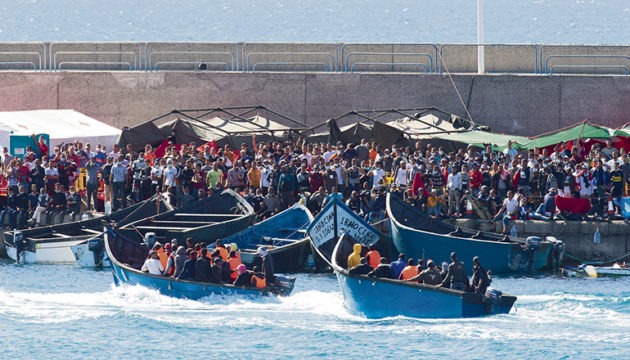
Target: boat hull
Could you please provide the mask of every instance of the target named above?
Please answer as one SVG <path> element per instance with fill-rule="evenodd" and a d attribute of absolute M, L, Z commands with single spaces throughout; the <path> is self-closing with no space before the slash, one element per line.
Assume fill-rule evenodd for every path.
<path fill-rule="evenodd" d="M 76 262 L 76 259 L 70 247 L 85 240 L 80 239 L 72 239 L 72 240 L 47 243 L 39 243 L 34 246 L 36 247 L 29 247 L 20 253 L 20 263 L 31 264 L 71 264 Z M 6 244 L 7 255 L 16 262 L 17 260 L 17 251 L 13 244 Z"/>
<path fill-rule="evenodd" d="M 553 246 L 550 242 L 544 241 L 537 247 L 527 247 L 523 238 L 523 242 L 493 240 L 484 240 L 420 230 L 403 224 L 413 224 L 420 215 L 416 213 L 416 209 L 391 209 L 396 206 L 407 206 L 396 203 L 388 195 L 388 211 L 390 218 L 390 228 L 392 240 L 398 251 L 405 254 L 409 257 L 424 259 L 432 259 L 437 262 L 450 261 L 450 253 L 456 251 L 458 259 L 467 264 L 468 271 L 472 271 L 472 260 L 473 256 L 479 256 L 484 267 L 497 273 L 523 272 L 543 269 L 548 267 L 550 252 Z M 498 237 L 498 234 L 484 234 L 488 237 Z M 400 219 L 402 215 L 406 219 Z"/>
<path fill-rule="evenodd" d="M 85 243 L 78 244 L 70 247 L 75 257 L 77 265 L 84 267 L 96 267 L 107 268 L 111 267 L 111 263 L 107 254 L 103 251 L 102 256 L 95 256 L 94 252 L 90 250 L 87 242 L 83 242 Z"/>
<path fill-rule="evenodd" d="M 112 270 L 114 281 L 117 286 L 124 285 L 128 285 L 132 286 L 137 285 L 156 290 L 162 294 L 173 297 L 197 300 L 206 297 L 219 295 L 223 296 L 234 295 L 253 297 L 257 297 L 263 295 L 289 295 L 292 289 L 288 290 L 260 290 L 255 288 L 243 287 L 238 287 L 223 284 L 201 283 L 192 281 L 178 280 L 168 277 L 156 276 L 122 267 L 117 264 L 113 263 Z"/>
<path fill-rule="evenodd" d="M 237 233 L 222 239 L 224 244 L 235 243 L 240 251 L 242 262 L 249 268 L 260 264 L 260 258 L 257 253 L 258 246 L 265 246 L 273 259 L 275 272 L 295 272 L 303 269 L 310 253 L 310 244 L 305 234 L 305 230 L 314 218 L 305 206 L 297 204 L 276 215 Z"/>
<path fill-rule="evenodd" d="M 509 313 L 515 300 L 513 296 L 502 296 L 501 300 L 495 303 L 483 298 L 475 293 L 463 293 L 452 290 L 417 284 L 405 284 L 395 280 L 379 279 L 371 279 L 364 276 L 353 276 L 334 269 L 344 298 L 344 304 L 352 313 L 362 315 L 368 318 L 378 318 L 398 316 L 403 316 L 421 318 L 451 318 L 474 317 L 496 314 L 505 314 Z"/>
<path fill-rule="evenodd" d="M 104 240 L 105 250 L 111 262 L 111 266 L 114 282 L 117 286 L 124 285 L 138 285 L 153 289 L 165 295 L 181 298 L 186 298 L 194 300 L 213 295 L 242 295 L 249 296 L 272 295 L 289 295 L 293 290 L 295 279 L 278 276 L 279 286 L 271 286 L 261 289 L 249 287 L 236 287 L 230 284 L 222 284 L 206 283 L 184 280 L 180 280 L 170 277 L 153 275 L 139 270 L 150 249 L 146 245 L 123 236 L 110 226 L 106 226 L 104 230 Z"/>

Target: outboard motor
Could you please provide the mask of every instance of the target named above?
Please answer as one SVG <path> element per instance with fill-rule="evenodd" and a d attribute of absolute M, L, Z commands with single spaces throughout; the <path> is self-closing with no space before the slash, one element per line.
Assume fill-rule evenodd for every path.
<path fill-rule="evenodd" d="M 147 244 L 149 249 L 152 249 L 156 242 L 156 233 L 154 232 L 147 232 L 144 237 L 144 241 L 146 245 Z"/>
<path fill-rule="evenodd" d="M 552 243 L 551 260 L 551 266 L 554 271 L 558 269 L 563 257 L 565 249 L 565 245 L 562 241 L 550 236 L 545 239 Z"/>
<path fill-rule="evenodd" d="M 104 240 L 100 238 L 96 238 L 88 240 L 88 250 L 92 252 L 93 252 L 94 262 L 95 266 L 100 267 L 102 267 L 102 262 L 104 255 Z"/>
<path fill-rule="evenodd" d="M 526 253 L 528 260 L 528 272 L 530 275 L 533 271 L 533 268 L 535 260 L 535 253 L 538 248 L 540 248 L 542 239 L 536 236 L 530 236 L 526 238 L 524 249 Z"/>
<path fill-rule="evenodd" d="M 26 243 L 23 238 L 23 233 L 19 230 L 15 230 L 14 233 L 13 238 L 13 242 L 16 249 L 16 262 L 19 263 L 21 254 L 24 252 Z"/>

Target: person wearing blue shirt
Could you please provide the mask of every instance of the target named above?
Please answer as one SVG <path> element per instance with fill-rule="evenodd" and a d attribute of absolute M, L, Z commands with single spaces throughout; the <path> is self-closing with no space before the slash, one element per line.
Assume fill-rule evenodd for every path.
<path fill-rule="evenodd" d="M 401 253 L 398 258 L 397 260 L 391 262 L 390 266 L 394 274 L 394 279 L 398 279 L 403 269 L 407 266 L 407 262 L 405 260 L 406 257 L 405 254 Z"/>

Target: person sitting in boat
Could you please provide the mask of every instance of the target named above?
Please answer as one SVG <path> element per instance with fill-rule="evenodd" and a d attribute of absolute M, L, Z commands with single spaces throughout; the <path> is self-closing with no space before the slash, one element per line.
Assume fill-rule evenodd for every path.
<path fill-rule="evenodd" d="M 427 262 L 427 268 L 421 272 L 419 274 L 417 281 L 424 284 L 436 286 L 442 284 L 442 275 L 440 271 L 436 268 L 434 263 L 430 258 Z"/>
<path fill-rule="evenodd" d="M 407 266 L 401 271 L 398 277 L 399 280 L 404 281 L 408 281 L 415 277 L 419 274 L 418 269 L 413 258 L 409 258 L 407 262 Z"/>
<path fill-rule="evenodd" d="M 195 267 L 197 259 L 197 252 L 190 248 L 186 250 L 188 256 L 188 260 L 185 261 L 183 268 L 180 274 L 178 275 L 177 280 L 194 279 L 195 275 Z"/>
<path fill-rule="evenodd" d="M 222 261 L 221 257 L 217 255 L 213 258 L 211 267 L 210 268 L 210 277 L 209 281 L 213 283 L 221 283 L 223 280 L 223 273 L 222 275 L 223 270 Z"/>
<path fill-rule="evenodd" d="M 221 239 L 217 239 L 215 243 L 215 250 L 219 252 L 220 257 L 225 261 L 228 261 L 229 256 L 229 252 L 227 248 L 224 245 Z"/>
<path fill-rule="evenodd" d="M 232 283 L 231 274 L 230 264 L 226 261 L 225 261 L 220 257 L 218 257 L 214 260 L 221 269 L 221 282 L 227 284 Z"/>
<path fill-rule="evenodd" d="M 184 265 L 186 261 L 189 257 L 184 246 L 178 246 L 174 257 L 174 271 L 172 275 L 170 276 L 177 278 L 182 272 L 184 268 Z"/>
<path fill-rule="evenodd" d="M 250 283 L 255 287 L 260 289 L 263 288 L 267 287 L 267 282 L 265 276 L 265 274 L 259 272 L 258 266 L 254 266 L 252 271 Z"/>
<path fill-rule="evenodd" d="M 372 271 L 373 271 L 373 268 L 367 263 L 367 259 L 365 257 L 361 257 L 359 260 L 359 264 L 355 267 L 349 268 L 348 273 L 351 275 L 366 275 Z"/>
<path fill-rule="evenodd" d="M 366 255 L 367 261 L 368 259 L 368 264 L 374 269 L 376 269 L 380 264 L 382 259 L 380 254 L 373 244 L 369 246 L 368 251 Z"/>
<path fill-rule="evenodd" d="M 234 286 L 237 286 L 248 287 L 252 286 L 252 272 L 247 271 L 245 264 L 241 264 L 237 266 L 236 270 L 237 276 L 235 281 L 234 282 Z"/>
<path fill-rule="evenodd" d="M 258 253 L 261 258 L 262 269 L 261 269 L 268 284 L 274 284 L 276 279 L 275 274 L 274 262 L 272 256 L 268 252 L 267 248 L 263 246 L 258 248 Z"/>
<path fill-rule="evenodd" d="M 350 197 L 346 202 L 346 204 L 354 213 L 359 214 L 361 213 L 361 200 L 359 196 L 359 192 L 355 190 L 353 190 Z"/>
<path fill-rule="evenodd" d="M 491 281 L 487 273 L 480 263 L 479 257 L 475 256 L 473 259 L 473 272 L 471 280 L 471 285 L 475 292 L 479 294 L 484 295 L 488 286 L 490 285 Z"/>
<path fill-rule="evenodd" d="M 353 246 L 353 251 L 348 257 L 347 261 L 347 265 L 348 269 L 351 269 L 359 265 L 360 263 L 362 249 L 362 245 L 356 242 Z"/>
<path fill-rule="evenodd" d="M 380 263 L 377 267 L 367 274 L 368 277 L 375 277 L 391 279 L 395 279 L 394 274 L 390 265 L 385 257 L 381 257 L 380 259 Z"/>
<path fill-rule="evenodd" d="M 236 250 L 232 250 L 229 255 L 227 263 L 229 264 L 230 273 L 230 277 L 231 283 L 234 283 L 238 277 L 239 274 L 237 270 L 240 265 L 242 265 L 241 257 L 240 256 Z M 233 243 L 234 247 L 230 246 L 230 250 L 235 247 L 235 243 L 234 245 Z"/>
<path fill-rule="evenodd" d="M 161 263 L 163 268 L 167 268 L 166 267 L 168 260 L 168 256 L 165 251 L 162 245 L 158 242 L 156 242 L 153 247 L 152 251 L 156 252 Z"/>
<path fill-rule="evenodd" d="M 450 265 L 449 263 L 448 270 L 446 276 L 442 282 L 440 286 L 444 287 L 448 287 L 455 290 L 465 291 L 468 286 L 468 280 L 463 263 L 457 260 L 457 256 L 455 252 L 451 252 L 451 257 L 452 261 Z"/>
<path fill-rule="evenodd" d="M 158 258 L 158 256 L 157 252 L 153 251 L 151 251 L 151 252 L 148 259 L 146 259 L 141 269 L 141 271 L 146 272 L 153 275 L 161 275 L 164 270 L 164 268 Z"/>
<path fill-rule="evenodd" d="M 68 194 L 66 194 L 67 198 L 67 202 L 68 210 L 72 219 L 75 220 L 75 217 L 80 214 L 81 202 L 81 195 L 76 192 L 75 186 L 70 186 Z"/>
<path fill-rule="evenodd" d="M 195 271 L 194 280 L 201 282 L 211 282 L 211 269 L 210 260 L 207 256 L 208 249 L 204 248 L 201 251 L 201 256 L 198 257 L 195 264 Z"/>
<path fill-rule="evenodd" d="M 391 262 L 390 266 L 391 266 L 394 276 L 395 279 L 399 279 L 400 274 L 407 265 L 406 259 L 406 255 L 404 253 L 400 253 L 398 259 L 396 260 Z"/>
<path fill-rule="evenodd" d="M 171 277 L 175 272 L 175 255 L 172 251 L 172 247 L 171 243 L 166 243 L 164 247 L 166 255 L 167 255 L 167 264 L 163 273 L 163 275 Z"/>

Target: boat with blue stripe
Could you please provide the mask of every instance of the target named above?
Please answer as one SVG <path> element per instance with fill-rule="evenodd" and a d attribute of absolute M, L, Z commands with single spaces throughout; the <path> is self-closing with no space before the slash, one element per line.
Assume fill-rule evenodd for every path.
<path fill-rule="evenodd" d="M 504 294 L 497 290 L 489 289 L 484 295 L 428 285 L 390 279 L 369 277 L 365 275 L 350 275 L 345 266 L 347 259 L 355 242 L 344 234 L 334 248 L 332 259 L 332 265 L 344 298 L 344 304 L 352 313 L 370 318 L 380 318 L 398 316 L 421 318 L 451 318 L 474 317 L 496 314 L 508 314 L 516 300 L 515 296 Z"/>

